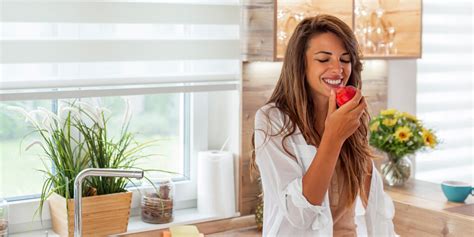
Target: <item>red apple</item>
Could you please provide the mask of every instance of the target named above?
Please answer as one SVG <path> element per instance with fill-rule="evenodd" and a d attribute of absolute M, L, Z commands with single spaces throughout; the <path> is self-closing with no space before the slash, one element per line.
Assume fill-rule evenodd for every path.
<path fill-rule="evenodd" d="M 352 86 L 347 86 L 345 87 L 341 87 L 337 89 L 336 94 L 336 100 L 338 107 L 340 107 L 344 104 L 350 100 L 355 96 L 356 92 L 356 88 Z"/>

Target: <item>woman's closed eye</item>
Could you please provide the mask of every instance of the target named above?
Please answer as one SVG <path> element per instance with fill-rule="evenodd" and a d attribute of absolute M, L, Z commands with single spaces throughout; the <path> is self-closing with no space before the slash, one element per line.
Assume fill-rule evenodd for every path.
<path fill-rule="evenodd" d="M 350 59 L 345 59 L 341 58 L 340 61 L 340 62 L 345 63 L 349 63 L 351 62 Z M 329 59 L 315 59 L 318 61 L 322 63 L 329 62 Z"/>
<path fill-rule="evenodd" d="M 341 58 L 340 61 L 343 63 L 350 63 L 351 62 L 350 59 L 345 59 Z"/>
<path fill-rule="evenodd" d="M 351 62 L 351 58 L 349 54 L 348 53 L 344 53 L 339 59 L 342 63 L 349 63 Z"/>
<path fill-rule="evenodd" d="M 327 62 L 330 60 L 328 59 L 315 59 L 318 61 L 322 63 Z"/>

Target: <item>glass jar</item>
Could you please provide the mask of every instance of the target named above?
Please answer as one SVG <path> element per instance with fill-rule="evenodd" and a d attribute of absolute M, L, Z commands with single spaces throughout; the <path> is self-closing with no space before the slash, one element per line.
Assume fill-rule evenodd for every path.
<path fill-rule="evenodd" d="M 174 217 L 173 213 L 174 203 L 173 205 L 174 193 L 174 185 L 170 178 L 163 178 L 155 181 L 153 185 L 145 183 L 143 186 L 144 188 L 144 192 L 142 196 L 141 205 L 141 219 L 145 222 L 155 224 L 160 224 L 172 222 Z"/>
<path fill-rule="evenodd" d="M 8 236 L 8 205 L 6 201 L 0 197 L 0 237 L 4 237 Z"/>

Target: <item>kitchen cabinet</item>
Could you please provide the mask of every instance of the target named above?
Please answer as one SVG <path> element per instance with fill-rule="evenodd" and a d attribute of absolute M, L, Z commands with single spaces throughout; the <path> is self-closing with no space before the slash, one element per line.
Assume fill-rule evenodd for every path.
<path fill-rule="evenodd" d="M 244 0 L 243 7 L 241 30 L 242 36 L 242 57 L 244 61 L 278 61 L 283 59 L 288 40 L 297 24 L 306 17 L 321 14 L 330 14 L 338 17 L 346 23 L 353 29 L 360 44 L 364 59 L 421 58 L 421 24 L 422 0 Z"/>

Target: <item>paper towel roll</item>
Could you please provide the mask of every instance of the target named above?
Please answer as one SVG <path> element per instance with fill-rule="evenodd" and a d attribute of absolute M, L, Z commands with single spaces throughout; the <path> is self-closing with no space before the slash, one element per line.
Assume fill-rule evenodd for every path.
<path fill-rule="evenodd" d="M 221 217 L 232 217 L 235 213 L 235 198 L 234 175 L 234 164 L 232 152 L 222 151 L 204 151 L 198 153 L 197 190 L 197 203 L 199 212 L 215 215 Z"/>

